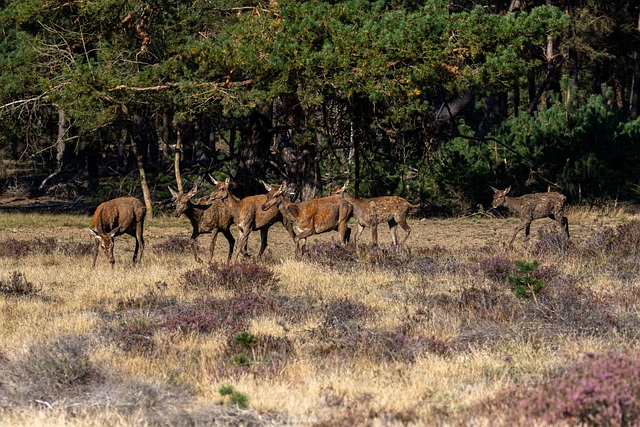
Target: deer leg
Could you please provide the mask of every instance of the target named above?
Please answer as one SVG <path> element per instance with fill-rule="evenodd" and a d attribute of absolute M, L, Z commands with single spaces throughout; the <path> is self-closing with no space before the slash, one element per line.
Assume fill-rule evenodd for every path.
<path fill-rule="evenodd" d="M 266 227 L 260 230 L 261 240 L 261 244 L 259 254 L 259 256 L 262 256 L 267 246 L 268 232 L 268 228 Z"/>
<path fill-rule="evenodd" d="M 398 242 L 397 231 L 397 223 L 394 219 L 390 219 L 392 220 L 388 221 L 388 225 L 390 230 L 392 239 L 392 244 L 397 246 Z"/>
<path fill-rule="evenodd" d="M 408 238 L 411 232 L 411 229 L 405 219 L 404 221 L 400 221 L 399 224 L 403 229 L 406 233 L 405 237 L 404 238 L 401 243 L 401 245 L 405 245 L 404 244 Z"/>
<path fill-rule="evenodd" d="M 364 230 L 365 226 L 359 223 L 357 228 L 356 233 L 354 236 L 354 242 L 356 249 L 356 253 L 358 253 L 359 249 L 358 250 L 359 244 L 358 244 L 361 235 Z"/>
<path fill-rule="evenodd" d="M 222 231 L 223 234 L 228 241 L 229 245 L 229 249 L 228 254 L 227 263 L 230 263 L 232 256 L 234 248 L 235 243 L 235 239 L 229 229 Z"/>
<path fill-rule="evenodd" d="M 568 239 L 570 238 L 569 232 L 569 228 L 568 219 L 566 216 L 562 216 L 561 225 L 565 232 Z"/>
<path fill-rule="evenodd" d="M 143 228 L 144 226 L 142 222 L 138 222 L 136 225 L 136 245 L 134 253 L 133 262 L 135 265 L 136 259 L 139 263 L 142 259 L 144 251 L 144 245 Z M 137 257 L 138 253 L 138 247 L 140 247 L 139 257 Z"/>
<path fill-rule="evenodd" d="M 238 249 L 236 255 L 236 259 L 238 259 L 241 253 L 244 257 L 249 256 L 247 249 L 248 243 L 248 239 L 250 231 L 249 227 L 245 228 L 242 228 L 240 234 L 238 245 Z"/>
<path fill-rule="evenodd" d="M 518 233 L 522 230 L 530 226 L 530 221 L 526 220 L 524 220 L 517 226 L 516 227 L 513 236 L 509 244 L 509 247 L 512 247 L 514 241 Z"/>
<path fill-rule="evenodd" d="M 215 245 L 219 231 L 219 229 L 218 228 L 214 228 L 211 233 L 212 235 L 212 239 L 210 244 L 209 253 L 209 263 L 213 262 L 212 261 Z"/>
<path fill-rule="evenodd" d="M 197 243 L 196 239 L 198 238 L 199 234 L 195 229 L 191 236 L 191 247 L 194 258 L 197 263 L 202 263 L 202 261 L 199 257 L 197 251 Z"/>
<path fill-rule="evenodd" d="M 92 268 L 95 268 L 97 258 L 99 253 L 100 247 L 100 241 L 99 239 L 95 239 L 95 248 L 93 260 Z"/>

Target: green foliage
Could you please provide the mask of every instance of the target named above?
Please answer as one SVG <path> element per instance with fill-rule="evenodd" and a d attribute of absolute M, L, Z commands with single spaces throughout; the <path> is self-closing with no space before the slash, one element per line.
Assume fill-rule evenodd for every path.
<path fill-rule="evenodd" d="M 248 396 L 245 394 L 238 391 L 231 385 L 224 385 L 220 387 L 219 392 L 223 399 L 227 398 L 230 402 L 234 403 L 240 407 L 245 408 L 248 406 Z"/>
<path fill-rule="evenodd" d="M 511 287 L 512 292 L 518 297 L 525 298 L 532 297 L 536 300 L 536 295 L 542 288 L 544 284 L 542 280 L 538 279 L 530 274 L 540 265 L 538 261 L 529 262 L 519 261 L 516 264 L 520 272 L 518 275 L 514 274 L 507 276 L 507 280 Z"/>

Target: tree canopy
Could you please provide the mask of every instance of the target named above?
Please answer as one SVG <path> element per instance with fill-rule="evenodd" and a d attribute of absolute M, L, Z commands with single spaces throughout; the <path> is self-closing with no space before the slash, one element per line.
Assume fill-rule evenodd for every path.
<path fill-rule="evenodd" d="M 152 198 L 163 198 L 173 177 L 172 158 L 178 136 L 183 146 L 182 166 L 188 179 L 200 179 L 207 174 L 232 175 L 239 195 L 260 191 L 259 180 L 294 182 L 303 199 L 321 195 L 325 187 L 351 179 L 357 195 L 399 194 L 416 201 L 427 200 L 444 212 L 469 212 L 491 199 L 490 186 L 512 185 L 520 192 L 555 190 L 565 192 L 572 201 L 592 201 L 610 198 L 638 201 L 640 56 L 640 11 L 637 2 L 592 0 L 500 1 L 459 0 L 393 1 L 264 1 L 198 0 L 191 2 L 108 0 L 87 1 L 5 0 L 0 15 L 0 154 L 17 169 L 4 175 L 27 173 L 48 177 L 41 190 L 57 180 L 86 179 L 99 196 L 110 187 L 99 185 L 107 179 L 123 179 L 139 168 L 150 182 Z"/>

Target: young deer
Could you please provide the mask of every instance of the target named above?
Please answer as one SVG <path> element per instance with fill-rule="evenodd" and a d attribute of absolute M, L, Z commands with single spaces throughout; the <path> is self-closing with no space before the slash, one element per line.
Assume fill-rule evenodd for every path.
<path fill-rule="evenodd" d="M 143 229 L 146 210 L 144 204 L 137 199 L 132 197 L 121 197 L 103 203 L 99 205 L 94 214 L 92 220 L 92 227 L 90 231 L 96 240 L 93 262 L 93 267 L 95 267 L 100 245 L 113 268 L 115 261 L 113 252 L 114 246 L 114 238 L 119 235 L 124 234 L 128 234 L 132 236 L 136 239 L 136 243 L 133 258 L 134 265 L 137 261 L 138 250 L 140 249 L 140 259 L 141 261 L 144 249 Z"/>
<path fill-rule="evenodd" d="M 239 199 L 232 195 L 229 190 L 230 180 L 228 176 L 224 182 L 219 181 L 211 176 L 210 177 L 215 186 L 209 197 L 210 202 L 220 200 L 225 204 L 239 231 L 238 244 L 236 254 L 237 259 L 241 253 L 245 256 L 248 256 L 247 245 L 249 234 L 254 230 L 259 230 L 261 237 L 261 246 L 259 252 L 260 257 L 266 248 L 269 228 L 278 221 L 283 223 L 293 240 L 294 236 L 293 231 L 290 223 L 283 221 L 281 213 L 275 206 L 265 212 L 260 208 L 266 200 L 266 194 L 251 196 Z"/>
<path fill-rule="evenodd" d="M 528 194 L 518 197 L 513 197 L 507 196 L 511 188 L 510 186 L 505 189 L 501 190 L 491 187 L 494 192 L 492 206 L 494 209 L 502 206 L 506 207 L 509 211 L 522 221 L 516 226 L 515 231 L 509 245 L 511 247 L 517 235 L 521 230 L 525 229 L 525 243 L 529 238 L 530 230 L 530 226 L 533 220 L 545 218 L 550 218 L 556 220 L 569 238 L 569 229 L 568 220 L 564 213 L 564 208 L 567 197 L 557 192 L 538 193 Z"/>
<path fill-rule="evenodd" d="M 192 190 L 185 194 L 169 188 L 175 202 L 175 206 L 174 217 L 180 217 L 183 213 L 190 221 L 193 229 L 191 237 L 191 246 L 196 262 L 200 263 L 202 262 L 197 253 L 197 245 L 196 240 L 200 234 L 212 234 L 212 238 L 209 253 L 209 263 L 212 260 L 216 241 L 219 232 L 221 232 L 228 241 L 229 247 L 227 262 L 230 262 L 234 248 L 235 240 L 230 230 L 233 220 L 225 204 L 220 200 L 209 202 L 206 197 L 196 200 L 194 204 L 191 200 L 197 192 L 197 185 Z"/>
<path fill-rule="evenodd" d="M 372 241 L 375 247 L 378 243 L 377 226 L 383 222 L 387 222 L 391 231 L 392 239 L 394 245 L 398 245 L 397 226 L 400 225 L 406 233 L 404 238 L 400 244 L 403 245 L 406 241 L 410 234 L 411 230 L 407 222 L 407 217 L 409 212 L 418 208 L 419 206 L 411 204 L 401 197 L 395 196 L 387 196 L 365 199 L 358 199 L 354 198 L 346 192 L 349 180 L 343 186 L 336 191 L 339 196 L 353 207 L 353 216 L 358 220 L 358 229 L 354 237 L 357 252 L 358 250 L 358 240 L 365 227 L 371 227 L 372 231 Z"/>
<path fill-rule="evenodd" d="M 296 258 L 304 256 L 304 252 L 306 244 L 306 238 L 315 234 L 319 234 L 334 230 L 339 232 L 342 244 L 347 243 L 350 231 L 346 224 L 353 214 L 353 208 L 347 203 L 343 201 L 336 195 L 294 203 L 289 202 L 286 197 L 288 189 L 286 180 L 278 187 L 266 187 L 269 191 L 265 202 L 262 206 L 262 210 L 267 211 L 273 207 L 277 207 L 285 220 L 293 224 L 293 229 L 296 234 L 294 239 L 295 245 L 295 254 Z"/>

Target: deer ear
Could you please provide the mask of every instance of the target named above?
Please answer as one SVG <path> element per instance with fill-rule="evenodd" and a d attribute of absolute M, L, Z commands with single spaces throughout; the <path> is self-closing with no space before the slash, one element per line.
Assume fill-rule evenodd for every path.
<path fill-rule="evenodd" d="M 112 238 L 117 234 L 120 229 L 120 226 L 118 226 L 112 230 L 109 234 Z"/>
<path fill-rule="evenodd" d="M 210 174 L 208 174 L 209 177 L 211 181 L 214 185 L 216 185 L 221 181 L 219 181 L 214 177 Z"/>
<path fill-rule="evenodd" d="M 286 181 L 285 179 L 281 184 L 279 188 L 279 189 L 281 192 L 285 192 L 288 186 L 287 182 Z"/>
<path fill-rule="evenodd" d="M 505 196 L 511 189 L 511 186 L 507 187 L 504 191 Z"/>
<path fill-rule="evenodd" d="M 101 238 L 98 234 L 97 232 L 90 228 L 89 230 L 92 236 L 97 239 L 100 240 L 101 240 Z"/>
<path fill-rule="evenodd" d="M 171 188 L 172 187 L 167 187 L 169 190 L 174 199 L 177 199 L 179 195 L 179 193 Z"/>
<path fill-rule="evenodd" d="M 227 187 L 230 183 L 230 178 L 228 175 L 227 178 L 225 180 L 225 184 Z"/>
<path fill-rule="evenodd" d="M 265 189 L 269 192 L 272 191 L 272 186 L 265 182 L 266 181 L 261 180 L 260 181 L 263 185 Z"/>
<path fill-rule="evenodd" d="M 495 193 L 499 192 L 501 190 L 499 190 L 494 187 L 490 186 L 490 187 L 494 192 Z"/>
<path fill-rule="evenodd" d="M 188 194 L 188 197 L 189 199 L 196 195 L 198 189 L 197 184 L 196 184 Z"/>

